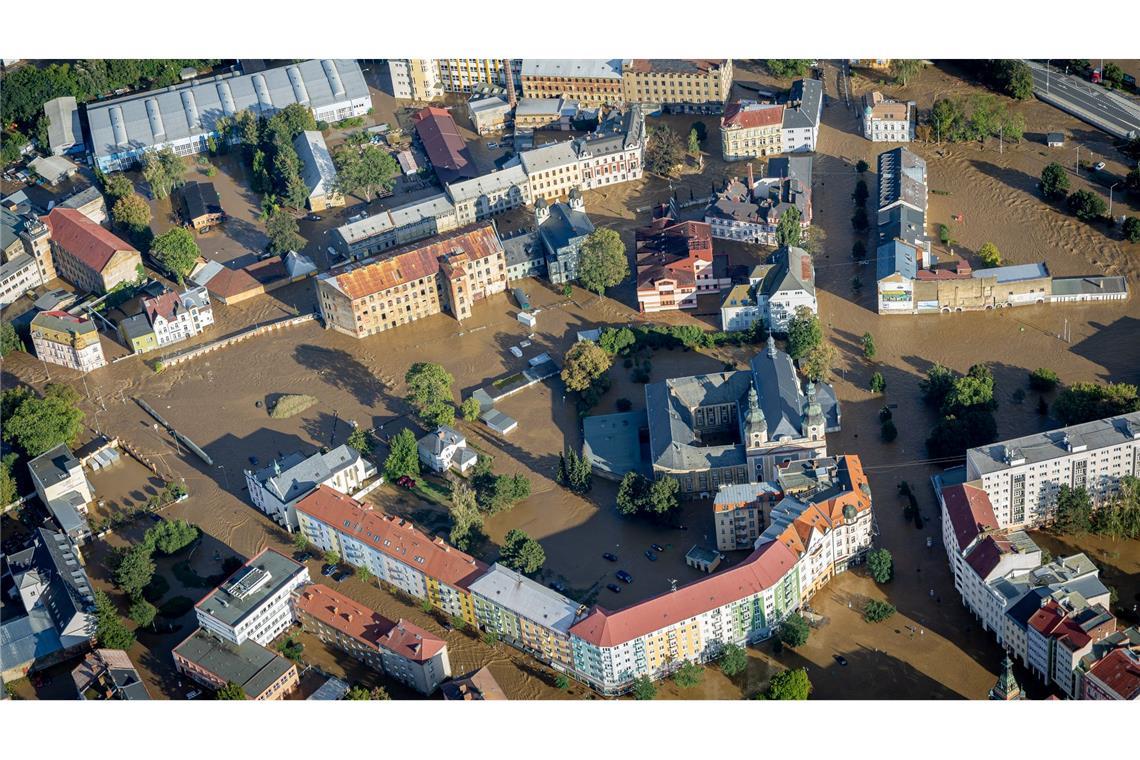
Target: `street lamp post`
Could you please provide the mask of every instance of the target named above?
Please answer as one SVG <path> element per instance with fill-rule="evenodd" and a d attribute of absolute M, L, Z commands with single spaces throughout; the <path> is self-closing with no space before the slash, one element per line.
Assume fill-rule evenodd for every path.
<path fill-rule="evenodd" d="M 1047 59 L 1045 64 L 1046 72 L 1046 89 L 1048 94 L 1050 90 L 1049 86 L 1050 84 L 1050 79 L 1049 75 L 1050 73 L 1050 69 L 1049 64 L 1051 59 Z"/>
<path fill-rule="evenodd" d="M 1108 214 L 1110 221 L 1112 218 L 1113 196 L 1113 189 L 1121 183 L 1119 181 L 1110 186 L 1109 191 L 1109 201 Z"/>
<path fill-rule="evenodd" d="M 218 469 L 222 470 L 225 479 L 226 489 L 228 492 L 230 489 L 228 479 L 228 472 L 224 465 L 219 464 Z"/>

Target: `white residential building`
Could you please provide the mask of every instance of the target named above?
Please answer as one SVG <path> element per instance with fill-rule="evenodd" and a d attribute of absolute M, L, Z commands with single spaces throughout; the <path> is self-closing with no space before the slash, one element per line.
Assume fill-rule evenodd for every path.
<path fill-rule="evenodd" d="M 823 82 L 815 79 L 800 79 L 793 84 L 783 111 L 781 131 L 781 148 L 784 153 L 807 152 L 816 150 L 823 102 Z"/>
<path fill-rule="evenodd" d="M 364 483 L 378 474 L 376 466 L 361 455 L 359 451 L 345 444 L 325 453 L 316 453 L 306 458 L 299 451 L 276 460 L 269 466 L 258 471 L 244 470 L 250 500 L 263 512 L 291 531 L 297 529 L 298 521 L 295 509 L 295 504 L 323 484 L 341 493 L 350 495 L 359 491 Z"/>
<path fill-rule="evenodd" d="M 465 436 L 450 426 L 444 425 L 418 440 L 418 449 L 420 461 L 437 473 L 444 473 L 453 468 L 464 474 L 474 467 L 478 459 L 478 453 L 467 447 Z"/>
<path fill-rule="evenodd" d="M 302 178 L 308 191 L 307 204 L 311 211 L 316 212 L 345 205 L 344 196 L 339 187 L 337 171 L 331 154 L 320 131 L 316 130 L 306 130 L 297 135 L 294 141 L 294 147 L 302 163 Z"/>
<path fill-rule="evenodd" d="M 914 139 L 915 103 L 898 101 L 884 98 L 881 92 L 875 91 L 863 97 L 864 108 L 862 117 L 864 138 L 876 142 L 909 142 Z"/>
<path fill-rule="evenodd" d="M 106 365 L 99 334 L 95 323 L 88 317 L 77 317 L 63 311 L 47 311 L 38 313 L 31 321 L 30 333 L 36 357 L 46 362 L 60 365 L 83 372 L 94 370 Z"/>
<path fill-rule="evenodd" d="M 159 347 L 183 341 L 199 334 L 214 322 L 211 301 L 207 290 L 203 285 L 188 289 L 180 294 L 169 291 L 156 297 L 144 299 L 142 303 L 143 311 L 155 335 Z"/>
<path fill-rule="evenodd" d="M 721 305 L 722 330 L 731 331 L 750 329 L 759 319 L 763 319 L 768 331 L 786 333 L 790 321 L 801 307 L 815 314 L 819 313 L 814 280 L 814 268 L 810 254 L 798 247 L 791 247 L 775 252 L 775 263 L 755 266 L 750 274 L 748 285 L 740 284 L 730 290 Z"/>
<path fill-rule="evenodd" d="M 265 549 L 251 559 L 217 588 L 212 591 L 195 606 L 196 617 L 201 627 L 227 641 L 237 645 L 249 640 L 265 646 L 292 625 L 296 618 L 290 601 L 293 590 L 311 582 L 307 567 L 272 549 Z"/>
<path fill-rule="evenodd" d="M 89 504 L 94 500 L 94 489 L 86 477 L 80 462 L 65 445 L 61 444 L 30 461 L 28 466 L 37 495 L 70 540 L 79 545 L 92 534 L 84 516 L 88 513 Z"/>

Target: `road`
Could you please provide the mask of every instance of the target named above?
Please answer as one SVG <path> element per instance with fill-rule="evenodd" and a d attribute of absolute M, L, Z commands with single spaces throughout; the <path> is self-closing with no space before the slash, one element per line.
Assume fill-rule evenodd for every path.
<path fill-rule="evenodd" d="M 1034 93 L 1037 97 L 1119 138 L 1127 137 L 1130 131 L 1140 135 L 1140 106 L 1099 86 L 1070 75 L 1051 70 L 1047 73 L 1046 68 L 1040 63 L 1027 61 L 1033 74 Z"/>

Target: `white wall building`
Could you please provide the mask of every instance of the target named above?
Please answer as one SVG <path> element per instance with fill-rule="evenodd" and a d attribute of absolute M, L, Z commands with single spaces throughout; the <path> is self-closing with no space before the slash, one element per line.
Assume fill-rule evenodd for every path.
<path fill-rule="evenodd" d="M 186 340 L 199 334 L 214 322 L 211 301 L 207 290 L 203 285 L 186 289 L 183 293 L 166 292 L 159 296 L 145 299 L 142 303 L 143 311 L 154 332 L 159 346 L 165 346 Z"/>
<path fill-rule="evenodd" d="M 201 627 L 229 642 L 240 645 L 248 639 L 265 647 L 296 620 L 290 597 L 295 589 L 311 582 L 307 567 L 272 549 L 265 549 L 250 560 L 218 587 L 201 600 L 195 607 L 196 617 Z"/>
<path fill-rule="evenodd" d="M 377 475 L 377 467 L 365 458 L 355 449 L 345 444 L 325 453 L 316 453 L 306 458 L 298 452 L 273 461 L 271 465 L 259 471 L 245 470 L 246 482 L 251 501 L 263 512 L 291 531 L 297 529 L 298 521 L 295 509 L 295 504 L 323 484 L 341 493 L 350 495 L 357 492 L 367 481 Z"/>
<path fill-rule="evenodd" d="M 448 425 L 444 425 L 418 440 L 418 449 L 420 461 L 437 473 L 443 473 L 454 468 L 462 474 L 467 472 L 476 465 L 478 457 L 477 452 L 467 446 L 465 437 L 458 431 Z"/>
<path fill-rule="evenodd" d="M 884 98 L 881 92 L 875 91 L 863 97 L 864 108 L 862 117 L 864 138 L 876 142 L 911 142 L 914 138 L 914 125 L 915 103 L 898 101 Z"/>
<path fill-rule="evenodd" d="M 823 82 L 815 79 L 799 79 L 793 85 L 784 109 L 781 131 L 781 148 L 784 153 L 807 152 L 816 150 L 823 102 Z"/>

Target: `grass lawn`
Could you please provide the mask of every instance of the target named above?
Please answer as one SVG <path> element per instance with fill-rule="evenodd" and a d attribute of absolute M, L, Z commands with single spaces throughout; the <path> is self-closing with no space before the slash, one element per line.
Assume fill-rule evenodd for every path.
<path fill-rule="evenodd" d="M 450 505 L 451 493 L 451 489 L 444 484 L 436 481 L 421 477 L 417 482 L 416 486 L 412 491 L 424 500 L 437 503 L 446 507 Z"/>

